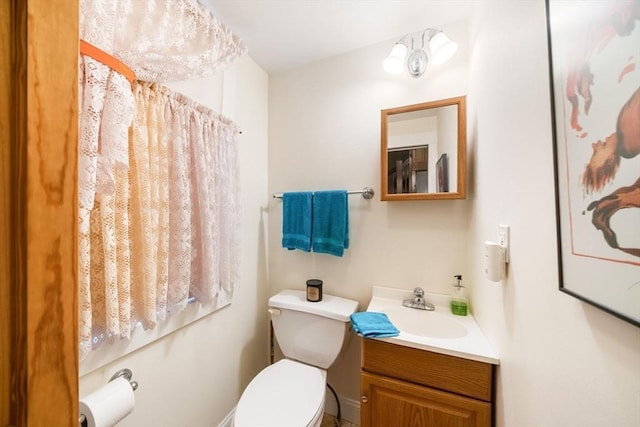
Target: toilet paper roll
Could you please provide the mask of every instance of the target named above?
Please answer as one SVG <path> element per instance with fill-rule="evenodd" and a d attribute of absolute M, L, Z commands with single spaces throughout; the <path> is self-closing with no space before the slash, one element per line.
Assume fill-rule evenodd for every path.
<path fill-rule="evenodd" d="M 103 387 L 81 399 L 79 403 L 79 410 L 80 414 L 84 414 L 86 421 L 79 426 L 84 427 L 112 427 L 133 411 L 135 404 L 135 398 L 133 388 L 127 379 L 121 377 L 113 380 Z"/>

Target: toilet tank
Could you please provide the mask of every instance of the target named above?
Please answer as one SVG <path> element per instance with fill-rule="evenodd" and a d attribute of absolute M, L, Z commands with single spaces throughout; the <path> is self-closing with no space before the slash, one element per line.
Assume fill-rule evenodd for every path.
<path fill-rule="evenodd" d="M 316 302 L 308 302 L 304 291 L 286 290 L 275 295 L 269 299 L 269 304 L 274 333 L 281 349 L 285 357 L 324 369 L 328 369 L 334 362 L 340 353 L 350 333 L 350 315 L 357 310 L 358 302 L 331 295 L 323 295 L 322 301 Z"/>

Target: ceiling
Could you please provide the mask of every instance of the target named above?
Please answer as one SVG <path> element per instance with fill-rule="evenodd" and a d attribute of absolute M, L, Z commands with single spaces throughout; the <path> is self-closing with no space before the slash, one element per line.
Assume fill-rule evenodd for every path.
<path fill-rule="evenodd" d="M 393 43 L 405 34 L 421 31 L 429 27 L 437 28 L 445 24 L 465 19 L 470 15 L 474 0 L 199 0 L 207 5 L 215 16 L 245 41 L 249 49 L 249 54 L 268 74 L 277 74 L 313 62 L 388 40 Z"/>

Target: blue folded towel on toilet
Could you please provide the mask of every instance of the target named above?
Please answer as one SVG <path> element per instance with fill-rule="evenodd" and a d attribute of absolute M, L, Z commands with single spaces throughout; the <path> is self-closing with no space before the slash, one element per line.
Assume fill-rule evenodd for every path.
<path fill-rule="evenodd" d="M 365 337 L 370 338 L 393 337 L 398 336 L 400 332 L 390 321 L 385 313 L 375 312 L 359 312 L 357 313 L 353 313 L 350 317 L 352 326 L 355 332 Z"/>
<path fill-rule="evenodd" d="M 312 215 L 312 192 L 288 192 L 283 194 L 283 216 L 282 239 L 282 246 L 290 250 L 298 249 L 307 252 L 311 251 Z"/>
<path fill-rule="evenodd" d="M 348 206 L 346 190 L 336 190 L 334 191 L 316 191 L 313 195 L 313 205 L 312 248 L 314 252 L 330 254 L 335 256 L 342 257 L 345 249 L 349 248 Z"/>

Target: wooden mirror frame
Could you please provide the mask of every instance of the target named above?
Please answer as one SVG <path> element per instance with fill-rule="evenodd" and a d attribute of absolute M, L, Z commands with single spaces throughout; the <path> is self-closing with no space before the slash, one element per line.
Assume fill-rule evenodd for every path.
<path fill-rule="evenodd" d="M 462 199 L 466 198 L 466 96 L 457 97 L 387 109 L 381 110 L 381 181 L 380 196 L 382 201 L 430 200 L 439 200 Z M 457 188 L 453 191 L 445 192 L 388 194 L 388 117 L 392 115 L 423 110 L 449 106 L 453 105 L 457 106 L 457 172 Z"/>

